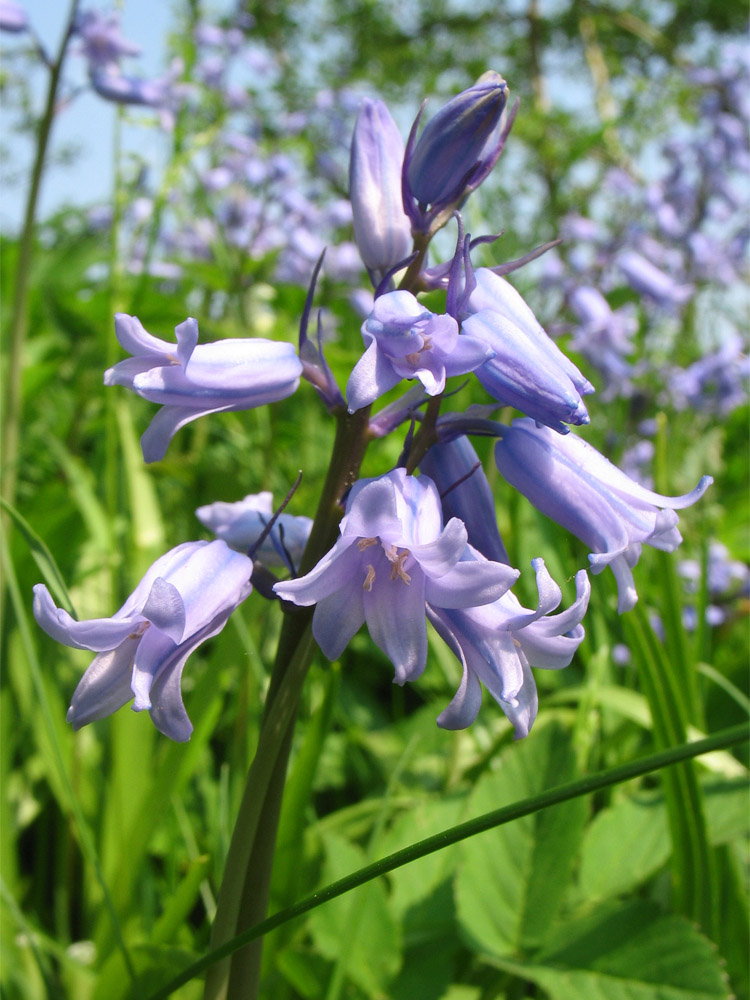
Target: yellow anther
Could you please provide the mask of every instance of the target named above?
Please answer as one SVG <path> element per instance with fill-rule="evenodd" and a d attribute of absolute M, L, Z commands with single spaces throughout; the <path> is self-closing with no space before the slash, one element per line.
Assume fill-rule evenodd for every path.
<path fill-rule="evenodd" d="M 367 568 L 367 574 L 364 581 L 363 585 L 363 589 L 369 593 L 372 589 L 376 574 L 373 565 L 368 563 Z"/>

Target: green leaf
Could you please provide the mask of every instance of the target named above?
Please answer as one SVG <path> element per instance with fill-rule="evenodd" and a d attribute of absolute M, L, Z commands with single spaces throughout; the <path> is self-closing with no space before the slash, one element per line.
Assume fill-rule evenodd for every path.
<path fill-rule="evenodd" d="M 507 955 L 540 945 L 554 921 L 567 887 L 573 862 L 578 850 L 588 807 L 583 799 L 575 799 L 548 810 L 524 817 L 516 822 L 476 837 L 462 848 L 462 859 L 456 885 L 456 894 L 460 925 L 464 933 L 473 944 L 496 955 Z M 539 793 L 548 788 L 567 782 L 575 776 L 575 758 L 569 735 L 560 725 L 553 723 L 536 729 L 534 739 L 511 745 L 499 758 L 497 770 L 482 777 L 471 796 L 469 812 L 475 814 Z"/>
<path fill-rule="evenodd" d="M 0 497 L 0 506 L 7 512 L 23 535 L 30 549 L 32 555 L 55 602 L 62 608 L 75 617 L 74 607 L 60 571 L 51 553 L 43 540 L 36 533 L 18 511 Z"/>
<path fill-rule="evenodd" d="M 333 960 L 340 959 L 342 943 L 346 943 L 348 958 L 346 969 L 347 975 L 370 996 L 381 996 L 389 981 L 398 970 L 401 963 L 401 949 L 398 931 L 389 910 L 383 881 L 375 881 L 364 887 L 349 899 L 337 899 L 328 906 L 317 911 L 309 920 L 310 929 L 319 952 Z M 332 833 L 325 836 L 326 859 L 322 881 L 327 882 L 341 877 L 364 864 L 364 854 L 358 847 Z"/>
<path fill-rule="evenodd" d="M 663 916 L 653 904 L 638 901 L 624 904 L 608 904 L 593 911 L 584 918 L 566 923 L 554 941 L 529 964 L 499 960 L 501 967 L 537 984 L 545 990 L 551 1000 L 707 1000 L 728 1000 L 729 991 L 715 948 L 689 921 L 677 916 Z"/>
<path fill-rule="evenodd" d="M 662 797 L 655 801 L 628 799 L 601 811 L 594 819 L 586 831 L 581 857 L 579 881 L 581 893 L 587 900 L 602 900 L 630 890 L 643 882 L 667 862 L 670 852 L 669 828 Z"/>
<path fill-rule="evenodd" d="M 466 798 L 462 796 L 429 801 L 398 816 L 380 842 L 380 851 L 384 854 L 393 853 L 429 836 L 454 825 L 462 819 L 466 810 Z M 392 905 L 396 915 L 402 915 L 410 908 L 430 895 L 440 882 L 452 875 L 458 860 L 458 851 L 453 849 L 428 856 L 391 874 L 390 879 L 392 887 Z"/>

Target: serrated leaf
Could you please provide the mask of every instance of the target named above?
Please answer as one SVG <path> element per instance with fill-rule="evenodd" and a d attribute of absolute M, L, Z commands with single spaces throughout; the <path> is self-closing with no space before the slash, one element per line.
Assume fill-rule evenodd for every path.
<path fill-rule="evenodd" d="M 702 1000 L 728 1000 L 729 992 L 715 947 L 686 919 L 676 916 L 663 916 L 656 906 L 641 901 L 622 904 L 609 904 L 598 908 L 580 920 L 567 922 L 553 942 L 529 964 L 499 960 L 501 967 L 541 986 L 552 1000 Z"/>
<path fill-rule="evenodd" d="M 463 932 L 474 945 L 495 955 L 514 954 L 540 945 L 554 921 L 568 885 L 571 868 L 579 847 L 587 811 L 585 799 L 578 798 L 513 822 L 473 838 L 462 847 L 456 892 L 459 921 Z M 568 732 L 556 723 L 535 729 L 534 738 L 509 746 L 500 758 L 497 770 L 482 777 L 472 794 L 469 813 L 474 816 L 574 779 L 576 773 L 575 759 Z"/>

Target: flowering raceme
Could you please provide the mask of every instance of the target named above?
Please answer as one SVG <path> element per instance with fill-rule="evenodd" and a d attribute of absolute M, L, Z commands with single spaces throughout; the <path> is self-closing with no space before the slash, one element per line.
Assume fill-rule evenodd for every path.
<path fill-rule="evenodd" d="M 407 476 L 404 469 L 397 469 L 381 477 L 361 480 L 352 487 L 340 529 L 341 535 L 333 547 L 305 577 L 276 584 L 275 591 L 284 600 L 301 605 L 317 605 L 313 617 L 313 635 L 327 657 L 337 659 L 365 620 L 372 639 L 393 662 L 397 684 L 416 679 L 423 672 L 427 658 L 426 603 L 436 609 L 473 607 L 493 602 L 518 578 L 518 571 L 496 562 L 461 562 L 468 546 L 465 525 L 455 517 L 443 528 L 439 494 L 427 476 Z"/>
<path fill-rule="evenodd" d="M 147 332 L 137 318 L 120 313 L 114 318 L 118 342 L 134 356 L 105 371 L 104 385 L 123 385 L 148 400 L 163 405 L 141 438 L 144 460 L 149 463 L 162 459 L 173 434 L 188 422 L 210 413 L 244 410 L 280 400 L 292 394 L 298 386 L 302 367 L 291 344 L 261 339 L 231 339 L 198 346 L 198 324 L 192 317 L 175 327 L 177 346 L 158 339 Z"/>
<path fill-rule="evenodd" d="M 67 717 L 76 730 L 119 709 L 134 697 L 134 711 L 148 710 L 157 729 L 175 741 L 187 741 L 193 729 L 182 702 L 180 687 L 182 671 L 188 656 L 203 642 L 221 631 L 231 613 L 251 593 L 252 560 L 230 549 L 223 541 L 198 541 L 178 545 L 157 560 L 122 607 L 111 618 L 76 621 L 64 610 L 56 607 L 45 585 L 34 586 L 34 615 L 39 625 L 56 641 L 75 648 L 92 650 L 98 654 L 82 677 L 73 696 Z"/>
<path fill-rule="evenodd" d="M 618 587 L 618 609 L 620 613 L 632 609 L 637 600 L 632 571 L 640 556 L 642 542 L 671 553 L 683 541 L 677 527 L 678 518 L 674 511 L 690 506 L 700 498 L 713 480 L 705 475 L 692 492 L 678 497 L 666 497 L 640 486 L 586 442 L 572 434 L 562 437 L 524 417 L 505 430 L 495 449 L 496 463 L 501 474 L 539 510 L 572 532 L 593 550 L 589 557 L 592 573 L 600 573 L 608 564 L 612 568 Z"/>

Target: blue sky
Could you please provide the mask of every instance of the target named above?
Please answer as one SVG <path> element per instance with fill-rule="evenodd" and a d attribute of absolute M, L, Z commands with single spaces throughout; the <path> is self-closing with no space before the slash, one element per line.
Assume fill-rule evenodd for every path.
<path fill-rule="evenodd" d="M 42 219 L 65 204 L 89 205 L 107 200 L 111 197 L 114 130 L 117 107 L 86 91 L 60 112 L 52 133 L 53 149 L 73 142 L 81 149 L 70 166 L 56 166 L 48 170 L 43 181 L 38 217 Z M 123 68 L 134 75 L 157 76 L 164 70 L 166 63 L 165 44 L 172 22 L 175 4 L 158 0 L 124 0 L 121 6 L 122 34 L 142 48 L 141 57 L 123 60 Z M 29 140 L 9 133 L 9 115 L 4 109 L 0 114 L 0 132 L 11 157 L 10 172 L 24 171 L 21 183 L 8 187 L 0 204 L 0 225 L 6 233 L 18 228 L 22 216 L 32 152 Z M 50 53 L 57 51 L 69 8 L 67 0 L 18 0 L 27 11 L 35 30 Z M 156 131 L 144 128 L 126 129 L 123 135 L 123 146 L 136 141 L 140 152 L 153 143 L 153 156 L 158 159 L 159 136 Z M 80 84 L 86 82 L 84 60 L 70 53 L 65 78 Z M 41 110 L 46 92 L 47 73 L 40 71 L 31 77 L 36 109 Z M 0 42 L 4 54 L 28 43 L 23 37 L 3 33 Z M 219 14 L 228 7 L 228 2 L 203 5 L 207 15 Z M 82 2 L 82 9 L 93 8 L 109 11 L 113 5 Z M 129 110 L 128 115 L 140 114 Z"/>

